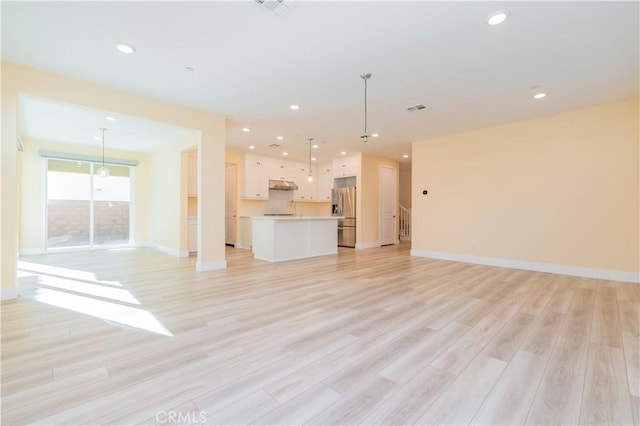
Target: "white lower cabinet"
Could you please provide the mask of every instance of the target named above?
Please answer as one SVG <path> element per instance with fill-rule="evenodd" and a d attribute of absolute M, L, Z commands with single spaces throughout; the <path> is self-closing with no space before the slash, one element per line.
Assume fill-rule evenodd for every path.
<path fill-rule="evenodd" d="M 198 237 L 198 221 L 197 217 L 188 217 L 188 249 L 189 253 L 197 253 Z"/>
<path fill-rule="evenodd" d="M 326 216 L 322 217 L 252 217 L 252 241 L 254 258 L 274 262 L 334 254 L 337 254 L 337 217 Z"/>
<path fill-rule="evenodd" d="M 240 234 L 238 240 L 237 248 L 251 249 L 252 245 L 252 222 L 250 217 L 245 217 L 241 216 L 239 222 L 239 230 Z"/>

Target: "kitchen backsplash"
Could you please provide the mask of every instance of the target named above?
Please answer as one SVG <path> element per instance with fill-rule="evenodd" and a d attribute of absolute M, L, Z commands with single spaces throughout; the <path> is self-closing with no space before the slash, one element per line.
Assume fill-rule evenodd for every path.
<path fill-rule="evenodd" d="M 269 214 L 291 214 L 295 213 L 293 203 L 293 191 L 273 190 L 269 190 L 269 199 L 265 203 L 265 209 L 264 213 Z"/>

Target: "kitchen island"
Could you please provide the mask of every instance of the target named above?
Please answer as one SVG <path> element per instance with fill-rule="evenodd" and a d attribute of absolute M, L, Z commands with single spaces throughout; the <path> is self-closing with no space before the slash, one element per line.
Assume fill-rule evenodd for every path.
<path fill-rule="evenodd" d="M 254 258 L 274 262 L 334 254 L 337 254 L 337 221 L 342 217 L 332 216 L 251 216 L 252 226 L 252 246 Z"/>

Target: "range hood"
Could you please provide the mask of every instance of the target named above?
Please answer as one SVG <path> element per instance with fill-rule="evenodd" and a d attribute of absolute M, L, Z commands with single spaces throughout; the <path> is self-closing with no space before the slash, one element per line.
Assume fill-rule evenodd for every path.
<path fill-rule="evenodd" d="M 271 180 L 269 180 L 269 189 L 278 190 L 297 190 L 299 186 L 295 183 L 291 181 Z"/>

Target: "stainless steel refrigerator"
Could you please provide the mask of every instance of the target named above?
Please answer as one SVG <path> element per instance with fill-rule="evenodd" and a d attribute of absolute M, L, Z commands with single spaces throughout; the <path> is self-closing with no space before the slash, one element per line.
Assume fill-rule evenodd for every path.
<path fill-rule="evenodd" d="M 350 187 L 346 188 L 332 188 L 332 215 L 339 216 L 344 216 L 344 219 L 338 220 L 338 246 L 349 247 L 355 247 L 356 239 L 356 187 Z"/>

